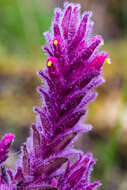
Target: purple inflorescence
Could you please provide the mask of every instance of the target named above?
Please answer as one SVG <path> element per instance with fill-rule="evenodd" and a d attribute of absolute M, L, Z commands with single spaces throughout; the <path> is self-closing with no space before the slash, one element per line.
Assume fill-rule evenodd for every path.
<path fill-rule="evenodd" d="M 60 9 L 55 9 L 55 15 L 52 25 L 51 32 L 46 32 L 45 35 L 48 45 L 43 47 L 48 56 L 45 69 L 40 70 L 38 73 L 44 81 L 45 85 L 38 88 L 38 91 L 43 99 L 43 106 L 34 108 L 36 115 L 36 121 L 32 124 L 30 137 L 26 140 L 28 141 L 22 145 L 21 154 L 16 171 L 16 172 L 1 166 L 0 183 L 0 190 L 4 189 L 15 190 L 82 190 L 93 190 L 101 186 L 101 182 L 91 182 L 90 176 L 93 166 L 96 161 L 90 152 L 84 155 L 82 151 L 77 150 L 73 148 L 73 144 L 79 134 L 90 131 L 92 127 L 81 122 L 85 117 L 87 113 L 87 105 L 96 98 L 97 94 L 94 90 L 105 81 L 102 76 L 102 67 L 105 62 L 110 63 L 107 53 L 99 50 L 100 46 L 104 43 L 102 37 L 98 35 L 90 38 L 93 25 L 93 21 L 91 21 L 92 12 L 86 12 L 80 17 L 80 4 L 74 4 L 66 3 L 63 11 Z M 0 144 L 0 164 L 6 159 L 9 148 L 14 137 L 13 135 L 9 134 L 3 138 Z M 75 161 L 70 161 L 75 159 Z"/>
<path fill-rule="evenodd" d="M 0 164 L 5 161 L 8 157 L 8 155 L 9 149 L 14 139 L 14 134 L 8 134 L 6 135 L 2 138 L 2 139 L 0 143 Z"/>

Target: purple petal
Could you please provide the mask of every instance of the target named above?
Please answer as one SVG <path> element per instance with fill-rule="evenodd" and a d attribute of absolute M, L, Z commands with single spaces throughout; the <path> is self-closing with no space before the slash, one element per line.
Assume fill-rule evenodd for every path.
<path fill-rule="evenodd" d="M 71 133 L 71 134 L 63 136 L 59 135 L 61 136 L 57 137 L 57 139 L 56 139 L 50 144 L 46 147 L 46 151 L 45 153 L 46 157 L 50 155 L 51 154 L 55 154 L 59 153 L 65 149 L 65 146 L 67 149 L 67 147 L 77 134 L 78 133 Z"/>
<path fill-rule="evenodd" d="M 85 115 L 87 111 L 84 109 L 82 109 L 82 110 L 74 112 L 74 113 L 67 114 L 67 116 L 64 116 L 58 124 L 57 128 L 56 129 L 55 134 L 58 134 L 71 128 L 75 126 L 74 125 L 78 124 L 77 123 L 83 115 Z"/>
<path fill-rule="evenodd" d="M 23 156 L 22 160 L 23 164 L 22 162 L 23 170 L 24 175 L 29 175 L 30 173 L 30 160 L 29 156 L 26 145 L 24 144 L 22 148 L 23 150 Z"/>
<path fill-rule="evenodd" d="M 63 17 L 61 27 L 62 25 L 63 35 L 65 40 L 68 39 L 68 34 L 70 21 L 72 9 L 71 5 L 70 7 L 69 5 L 66 9 L 66 10 Z"/>
<path fill-rule="evenodd" d="M 36 173 L 36 176 L 44 175 L 44 177 L 47 176 L 51 175 L 53 173 L 61 167 L 67 160 L 67 158 L 62 157 L 64 158 L 57 157 L 59 158 L 55 157 L 57 158 L 52 158 L 52 159 L 47 161 L 46 163 L 46 160 L 43 164 L 41 161 L 41 163 L 37 162 L 39 163 L 36 163 L 35 167 L 36 171 L 35 169 Z"/>
<path fill-rule="evenodd" d="M 91 12 L 86 12 L 88 13 L 85 13 L 82 19 L 76 34 L 74 39 L 70 45 L 70 48 L 69 48 L 71 52 L 73 48 L 76 47 L 77 47 L 78 43 L 84 38 L 86 31 L 87 24 L 88 20 L 91 15 Z"/>
<path fill-rule="evenodd" d="M 80 17 L 80 6 L 78 5 L 74 7 L 72 13 L 71 20 L 69 28 L 69 32 L 68 37 L 69 38 L 68 41 L 70 42 L 73 38 L 77 29 L 77 23 L 79 23 Z"/>

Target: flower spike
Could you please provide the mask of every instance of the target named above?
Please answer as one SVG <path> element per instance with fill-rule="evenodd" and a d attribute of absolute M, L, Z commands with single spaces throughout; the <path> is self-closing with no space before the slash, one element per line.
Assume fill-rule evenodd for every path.
<path fill-rule="evenodd" d="M 82 121 L 86 117 L 88 110 L 88 106 L 97 96 L 96 88 L 104 82 L 102 75 L 102 69 L 104 62 L 111 64 L 111 62 L 106 52 L 100 51 L 100 47 L 105 44 L 100 34 L 91 38 L 91 32 L 93 25 L 93 21 L 91 20 L 92 12 L 85 12 L 81 18 L 80 13 L 80 4 L 65 3 L 64 10 L 59 9 L 55 9 L 55 15 L 52 23 L 51 32 L 47 32 L 44 34 L 48 44 L 43 47 L 48 56 L 45 68 L 40 70 L 38 73 L 44 81 L 44 85 L 37 89 L 38 93 L 41 95 L 43 102 L 39 108 L 35 106 L 34 110 L 36 113 L 36 121 L 32 124 L 30 136 L 22 146 L 21 153 L 16 171 L 16 172 L 7 169 L 1 164 L 0 177 L 0 190 L 4 189 L 7 190 L 64 190 L 94 190 L 100 187 L 101 183 L 97 181 L 91 182 L 90 178 L 91 172 L 96 161 L 91 153 L 83 154 L 83 152 L 73 148 L 75 142 L 80 134 L 92 130 L 92 125 L 83 124 Z M 0 164 L 6 160 L 9 149 L 14 137 L 13 135 L 7 135 L 2 140 L 0 144 Z"/>

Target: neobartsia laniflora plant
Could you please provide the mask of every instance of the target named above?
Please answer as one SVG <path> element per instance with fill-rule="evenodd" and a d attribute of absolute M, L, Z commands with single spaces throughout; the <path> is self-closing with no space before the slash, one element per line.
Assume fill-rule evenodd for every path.
<path fill-rule="evenodd" d="M 96 162 L 91 153 L 83 154 L 83 152 L 74 149 L 73 144 L 76 139 L 81 133 L 87 132 L 92 129 L 91 125 L 83 124 L 82 120 L 84 119 L 87 113 L 87 105 L 96 98 L 97 94 L 94 90 L 105 81 L 102 76 L 102 67 L 104 62 L 111 63 L 106 52 L 99 51 L 100 46 L 103 45 L 103 41 L 102 37 L 98 35 L 91 38 L 91 33 L 93 25 L 93 21 L 91 21 L 91 12 L 86 12 L 80 17 L 80 5 L 66 3 L 64 10 L 59 9 L 55 9 L 55 15 L 52 24 L 51 32 L 46 32 L 45 35 L 48 45 L 43 47 L 48 56 L 46 67 L 38 72 L 45 84 L 38 88 L 38 92 L 41 94 L 43 104 L 39 108 L 35 106 L 34 110 L 36 113 L 36 121 L 32 124 L 30 137 L 27 140 L 21 147 L 21 155 L 18 161 L 16 170 L 14 171 L 5 167 L 3 163 L 7 158 L 10 146 L 14 138 L 14 134 L 8 134 L 1 139 L 0 148 L 0 162 L 1 166 L 0 177 L 0 190 L 80 190 L 93 190 L 99 187 L 101 183 L 97 181 L 95 182 L 91 182 L 90 177 L 93 166 Z"/>

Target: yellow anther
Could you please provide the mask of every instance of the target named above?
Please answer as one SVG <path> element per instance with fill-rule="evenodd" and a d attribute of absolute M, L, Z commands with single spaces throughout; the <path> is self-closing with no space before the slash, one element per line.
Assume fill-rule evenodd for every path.
<path fill-rule="evenodd" d="M 58 40 L 54 40 L 53 44 L 56 46 L 58 45 Z"/>
<path fill-rule="evenodd" d="M 49 67 L 52 66 L 52 61 L 48 61 L 48 65 Z"/>
<path fill-rule="evenodd" d="M 102 41 L 101 44 L 101 46 L 104 46 L 104 41 Z"/>
<path fill-rule="evenodd" d="M 106 58 L 105 61 L 107 64 L 111 64 L 111 59 L 110 58 Z"/>

